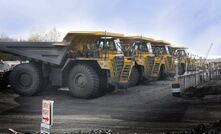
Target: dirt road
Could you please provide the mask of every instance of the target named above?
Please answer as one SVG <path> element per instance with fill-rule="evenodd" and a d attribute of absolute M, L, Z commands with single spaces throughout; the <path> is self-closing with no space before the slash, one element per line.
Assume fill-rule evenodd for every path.
<path fill-rule="evenodd" d="M 124 90 L 117 90 L 104 96 L 95 99 L 87 100 L 77 99 L 70 96 L 68 92 L 60 90 L 52 92 L 43 92 L 37 96 L 31 97 L 22 97 L 9 93 L 6 94 L 11 94 L 8 99 L 15 98 L 16 101 L 5 104 L 7 100 L 2 96 L 0 103 L 1 112 L 0 117 L 0 132 L 8 132 L 8 128 L 12 128 L 18 131 L 25 132 L 38 132 L 39 130 L 41 118 L 41 105 L 42 99 L 50 99 L 55 101 L 54 108 L 54 122 L 53 131 L 58 133 L 69 132 L 77 132 L 79 131 L 86 132 L 92 129 L 109 129 L 123 133 L 130 133 L 159 132 L 176 129 L 176 130 L 189 128 L 188 129 L 196 127 L 200 123 L 209 123 L 221 119 L 221 95 L 206 96 L 204 99 L 185 99 L 172 97 L 170 90 L 171 88 L 171 81 L 158 81 L 156 82 L 150 82 Z"/>

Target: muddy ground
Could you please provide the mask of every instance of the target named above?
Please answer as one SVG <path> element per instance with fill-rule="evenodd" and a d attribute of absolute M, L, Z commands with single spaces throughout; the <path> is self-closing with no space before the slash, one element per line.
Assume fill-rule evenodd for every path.
<path fill-rule="evenodd" d="M 0 133 L 9 133 L 8 128 L 12 128 L 17 131 L 34 133 L 39 131 L 41 119 L 41 107 L 42 99 L 50 99 L 55 101 L 54 106 L 54 121 L 53 132 L 62 133 L 66 132 L 69 133 L 73 132 L 78 133 L 79 131 L 83 132 L 87 132 L 93 129 L 100 129 L 123 133 L 158 133 L 165 132 L 168 130 L 188 130 L 194 128 L 201 123 L 211 123 L 221 119 L 221 95 L 210 95 L 203 98 L 176 98 L 171 95 L 171 85 L 172 81 L 158 81 L 154 82 L 147 82 L 132 88 L 121 90 L 116 90 L 113 92 L 98 98 L 89 100 L 84 100 L 71 97 L 68 91 L 61 90 L 53 91 L 45 91 L 36 96 L 30 97 L 22 97 L 13 93 L 10 89 L 0 89 Z M 221 86 L 221 80 L 214 80 L 207 85 L 216 85 L 218 90 Z"/>

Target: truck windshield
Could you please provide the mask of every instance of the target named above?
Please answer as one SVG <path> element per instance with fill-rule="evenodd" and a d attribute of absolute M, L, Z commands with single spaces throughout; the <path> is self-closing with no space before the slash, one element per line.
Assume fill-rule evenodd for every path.
<path fill-rule="evenodd" d="M 152 53 L 152 49 L 150 43 L 142 42 L 137 42 L 132 46 L 135 46 L 133 47 L 137 49 L 135 50 L 139 50 L 139 51 Z"/>
<path fill-rule="evenodd" d="M 148 48 L 146 44 L 147 43 L 140 42 L 142 43 L 137 43 L 136 45 L 138 46 L 138 50 L 144 52 L 149 52 Z"/>
<path fill-rule="evenodd" d="M 168 54 L 165 46 L 160 46 L 156 45 L 158 46 L 152 46 L 153 50 L 153 53 L 156 55 L 164 54 Z"/>
<path fill-rule="evenodd" d="M 180 56 L 186 56 L 187 55 L 185 50 L 177 50 L 175 54 L 175 55 Z"/>
<path fill-rule="evenodd" d="M 112 51 L 116 51 L 122 53 L 123 53 L 121 47 L 121 45 L 119 39 L 105 39 L 107 40 L 103 39 L 98 41 L 97 42 L 98 47 L 104 49 Z"/>

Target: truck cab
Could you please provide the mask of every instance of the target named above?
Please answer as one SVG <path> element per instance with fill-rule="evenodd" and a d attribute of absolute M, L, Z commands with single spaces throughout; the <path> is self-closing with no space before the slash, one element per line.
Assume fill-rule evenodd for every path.
<path fill-rule="evenodd" d="M 186 50 L 187 48 L 180 46 L 171 46 L 171 51 L 173 55 L 173 56 L 178 63 L 178 74 L 181 75 L 182 75 L 187 71 L 188 61 L 189 60 L 188 55 Z"/>
<path fill-rule="evenodd" d="M 120 39 L 125 35 L 121 34 L 106 32 L 92 32 L 94 33 L 88 32 L 69 32 L 64 39 L 65 42 L 70 42 L 71 50 L 69 53 L 69 58 L 74 59 L 75 59 L 79 62 L 83 62 L 86 64 L 90 64 L 90 66 L 96 70 L 100 77 L 100 83 L 102 84 L 102 88 L 107 88 L 110 86 L 115 86 L 119 87 L 124 84 L 128 84 L 128 80 L 129 78 L 125 76 L 126 77 L 122 78 L 123 75 L 129 75 L 124 72 L 123 74 L 123 72 L 128 61 L 124 59 L 124 55 L 122 50 L 121 48 Z M 128 74 L 130 71 L 130 67 L 129 69 L 127 68 Z"/>
<path fill-rule="evenodd" d="M 169 48 L 170 44 L 169 42 L 161 40 L 155 40 L 152 44 L 153 52 L 155 55 L 155 59 L 160 65 L 159 78 L 160 79 L 165 79 L 167 76 L 175 74 L 173 61 L 173 57 L 172 56 Z"/>
<path fill-rule="evenodd" d="M 155 40 L 151 38 L 140 36 L 128 36 L 123 39 L 122 40 L 123 43 L 121 44 L 127 49 L 124 49 L 124 52 L 126 56 L 130 57 L 134 60 L 135 64 L 134 68 L 137 70 L 139 76 L 139 80 L 142 79 L 144 79 L 149 80 L 158 78 L 160 65 L 161 65 L 161 59 L 158 59 L 155 55 L 152 48 L 152 44 Z"/>

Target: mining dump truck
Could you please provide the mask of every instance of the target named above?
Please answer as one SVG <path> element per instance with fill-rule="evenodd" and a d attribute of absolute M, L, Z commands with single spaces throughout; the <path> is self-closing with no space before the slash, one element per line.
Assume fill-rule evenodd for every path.
<path fill-rule="evenodd" d="M 161 79 L 165 79 L 167 77 L 173 75 L 171 76 L 175 75 L 175 66 L 173 60 L 173 58 L 169 50 L 170 43 L 166 41 L 160 40 L 155 40 L 155 41 L 151 43 L 151 44 L 153 51 L 154 55 L 160 60 L 160 64 L 157 65 L 159 70 L 159 76 L 158 74 L 159 77 L 157 78 Z M 155 72 L 157 72 L 158 71 L 157 68 Z"/>
<path fill-rule="evenodd" d="M 64 38 L 63 42 L 0 42 L 0 51 L 18 56 L 30 62 L 21 64 L 13 68 L 10 74 L 10 83 L 15 92 L 21 95 L 28 96 L 34 95 L 45 88 L 49 83 L 51 86 L 64 87 L 69 87 L 70 93 L 75 97 L 87 99 L 97 97 L 101 92 L 105 92 L 106 89 L 112 86 L 117 86 L 122 83 L 124 84 L 128 82 L 128 80 L 120 80 L 124 68 L 125 70 L 124 62 L 124 58 L 119 39 L 125 35 L 122 34 L 106 32 L 101 32 L 69 32 Z"/>
<path fill-rule="evenodd" d="M 186 47 L 178 46 L 172 46 L 170 47 L 171 49 L 171 54 L 175 57 L 175 61 L 176 59 L 178 63 L 178 75 L 182 75 L 187 71 L 188 61 L 189 59 L 188 54 L 186 50 L 187 49 Z"/>
<path fill-rule="evenodd" d="M 125 55 L 125 57 L 129 57 L 135 61 L 135 63 L 131 75 L 132 78 L 130 79 L 134 79 L 134 83 L 132 84 L 136 84 L 141 80 L 155 80 L 159 78 L 161 74 L 163 74 L 160 69 L 163 64 L 163 59 L 162 55 L 156 55 L 154 54 L 152 49 L 151 44 L 153 45 L 153 42 L 155 42 L 155 40 L 151 38 L 140 36 L 126 36 L 122 39 L 121 39 L 124 53 Z M 136 74 L 137 75 L 132 75 L 132 74 Z"/>

